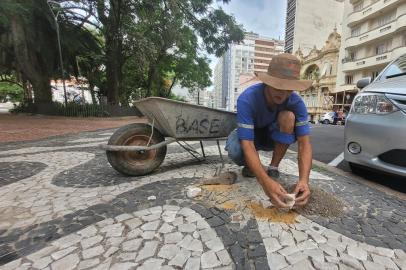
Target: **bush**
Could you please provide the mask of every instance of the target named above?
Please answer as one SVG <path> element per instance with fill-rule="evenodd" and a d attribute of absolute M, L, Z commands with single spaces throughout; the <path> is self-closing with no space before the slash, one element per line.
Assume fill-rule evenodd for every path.
<path fill-rule="evenodd" d="M 23 88 L 18 85 L 6 82 L 0 82 L 0 102 L 5 102 L 9 101 L 14 102 L 22 102 L 23 100 L 24 92 Z"/>

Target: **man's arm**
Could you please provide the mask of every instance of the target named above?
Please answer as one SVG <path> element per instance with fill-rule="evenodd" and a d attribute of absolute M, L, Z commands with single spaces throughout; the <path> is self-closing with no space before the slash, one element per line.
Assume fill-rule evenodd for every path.
<path fill-rule="evenodd" d="M 306 136 L 302 136 L 298 137 L 298 156 L 299 176 L 299 180 L 297 184 L 294 192 L 297 196 L 295 204 L 301 206 L 306 204 L 310 196 L 309 181 L 309 177 L 312 164 L 312 147 L 310 142 L 310 138 L 307 134 Z"/>
<path fill-rule="evenodd" d="M 270 198 L 272 202 L 275 206 L 285 208 L 290 207 L 284 203 L 282 199 L 287 192 L 283 188 L 281 185 L 268 176 L 262 165 L 257 152 L 253 141 L 245 140 L 241 140 L 241 147 L 243 151 L 246 163 L 249 168 L 254 174 L 261 185 L 266 195 Z"/>

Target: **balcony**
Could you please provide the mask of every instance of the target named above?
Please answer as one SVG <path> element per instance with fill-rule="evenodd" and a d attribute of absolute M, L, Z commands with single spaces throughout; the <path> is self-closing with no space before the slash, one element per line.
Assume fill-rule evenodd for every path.
<path fill-rule="evenodd" d="M 347 26 L 351 28 L 353 26 L 372 17 L 381 15 L 379 13 L 395 5 L 396 4 L 403 2 L 403 0 L 380 0 L 368 6 L 367 6 L 362 9 L 358 11 L 353 12 L 348 15 L 348 24 Z"/>
<path fill-rule="evenodd" d="M 405 53 L 406 53 L 406 46 L 402 46 L 394 49 L 385 53 L 364 58 L 355 60 L 344 58 L 342 62 L 343 64 L 343 71 L 345 72 L 359 70 L 387 64 L 399 56 Z"/>
<path fill-rule="evenodd" d="M 345 46 L 346 48 L 350 48 L 368 43 L 377 39 L 394 33 L 401 29 L 406 28 L 406 14 L 402 14 L 396 19 L 389 23 L 385 25 L 372 29 L 369 31 L 361 34 L 357 36 L 347 38 Z"/>

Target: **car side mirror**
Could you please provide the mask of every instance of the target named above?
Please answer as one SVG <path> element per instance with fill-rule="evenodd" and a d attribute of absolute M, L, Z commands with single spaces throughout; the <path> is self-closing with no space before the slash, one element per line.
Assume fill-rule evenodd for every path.
<path fill-rule="evenodd" d="M 362 89 L 369 85 L 371 82 L 371 78 L 369 77 L 365 77 L 367 78 L 363 78 L 358 81 L 356 86 L 358 87 L 356 88 Z"/>

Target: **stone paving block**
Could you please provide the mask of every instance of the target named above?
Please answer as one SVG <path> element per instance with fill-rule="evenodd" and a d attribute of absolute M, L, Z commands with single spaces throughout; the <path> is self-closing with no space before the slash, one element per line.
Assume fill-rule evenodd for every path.
<path fill-rule="evenodd" d="M 297 244 L 308 239 L 308 235 L 305 233 L 304 232 L 293 229 L 290 230 L 296 243 Z"/>
<path fill-rule="evenodd" d="M 347 254 L 339 252 L 340 262 L 345 265 L 352 268 L 359 270 L 364 270 L 364 268 L 360 262 L 358 260 L 351 256 Z"/>
<path fill-rule="evenodd" d="M 155 231 L 145 231 L 141 233 L 141 238 L 145 240 L 150 240 L 154 239 L 156 235 Z"/>
<path fill-rule="evenodd" d="M 118 247 L 113 247 L 113 246 L 109 248 L 103 255 L 103 257 L 107 258 L 111 256 L 116 253 L 119 249 Z"/>
<path fill-rule="evenodd" d="M 33 265 L 31 265 L 35 268 L 42 269 L 46 267 L 53 261 L 51 257 L 49 256 L 45 257 L 44 257 L 40 259 L 33 261 Z"/>
<path fill-rule="evenodd" d="M 312 249 L 310 250 L 304 250 L 303 253 L 304 254 L 308 255 L 312 260 L 313 261 L 325 262 L 324 261 L 324 256 L 323 251 L 322 251 L 318 249 Z"/>
<path fill-rule="evenodd" d="M 135 262 L 138 262 L 147 258 L 154 256 L 157 248 L 158 246 L 158 242 L 156 241 L 149 241 L 145 242 L 144 246 L 139 252 L 137 257 L 136 258 Z"/>
<path fill-rule="evenodd" d="M 213 239 L 218 236 L 217 235 L 216 232 L 211 228 L 206 228 L 208 229 L 204 229 L 200 231 L 199 231 L 202 241 L 205 242 L 209 241 Z"/>
<path fill-rule="evenodd" d="M 224 247 L 223 243 L 220 238 L 216 237 L 215 238 L 206 242 L 205 243 L 205 244 L 207 247 L 215 252 L 219 251 L 224 249 Z"/>
<path fill-rule="evenodd" d="M 98 246 L 84 250 L 82 252 L 82 256 L 84 259 L 88 259 L 93 257 L 98 256 L 104 253 L 105 251 L 103 247 L 103 246 L 100 245 Z"/>
<path fill-rule="evenodd" d="M 164 258 L 170 260 L 178 253 L 180 252 L 180 249 L 177 245 L 173 244 L 168 244 L 163 246 L 162 246 L 159 252 L 158 251 L 158 256 L 162 258 Z"/>
<path fill-rule="evenodd" d="M 394 253 L 398 259 L 401 259 L 406 260 L 406 252 L 400 249 L 396 249 L 395 248 Z"/>
<path fill-rule="evenodd" d="M 394 250 L 386 248 L 380 247 L 375 247 L 373 251 L 371 252 L 385 257 L 394 257 Z"/>
<path fill-rule="evenodd" d="M 131 214 L 125 213 L 123 214 L 122 214 L 118 216 L 115 217 L 115 219 L 117 222 L 121 222 L 129 219 L 134 218 Z"/>
<path fill-rule="evenodd" d="M 285 257 L 297 252 L 301 251 L 302 250 L 297 247 L 299 246 L 294 245 L 293 246 L 289 246 L 279 250 L 278 253 L 284 256 L 285 256 Z"/>
<path fill-rule="evenodd" d="M 146 260 L 143 264 L 136 269 L 140 270 L 146 270 L 157 269 L 161 269 L 161 266 L 164 262 L 165 261 L 161 259 L 151 258 L 147 260 Z"/>
<path fill-rule="evenodd" d="M 267 238 L 263 239 L 263 242 L 267 250 L 267 252 L 271 252 L 272 253 L 281 249 L 282 247 L 279 243 L 278 239 L 277 238 L 269 237 L 271 238 Z"/>
<path fill-rule="evenodd" d="M 165 240 L 165 244 L 169 244 L 178 243 L 183 240 L 183 235 L 179 232 L 175 232 L 171 233 L 165 234 L 164 238 Z"/>
<path fill-rule="evenodd" d="M 327 241 L 327 239 L 319 233 L 313 230 L 306 230 L 305 233 L 307 233 L 310 237 L 312 239 L 317 243 L 319 244 L 326 243 Z"/>
<path fill-rule="evenodd" d="M 85 269 L 98 265 L 100 262 L 101 261 L 97 258 L 93 259 L 92 259 L 81 261 L 79 264 L 78 269 Z"/>
<path fill-rule="evenodd" d="M 97 234 L 97 230 L 95 226 L 93 225 L 91 226 L 89 226 L 84 229 L 80 231 L 78 231 L 78 235 L 79 234 L 84 238 L 88 238 L 96 235 Z"/>
<path fill-rule="evenodd" d="M 81 244 L 82 249 L 86 249 L 91 247 L 99 243 L 103 240 L 103 237 L 101 235 L 97 235 L 95 236 L 81 240 L 80 244 Z"/>
<path fill-rule="evenodd" d="M 51 264 L 51 268 L 54 270 L 68 270 L 76 268 L 76 267 L 79 263 L 80 260 L 77 254 L 71 254 L 67 256 L 60 259 L 56 261 Z"/>
<path fill-rule="evenodd" d="M 315 269 L 318 270 L 337 270 L 339 269 L 338 265 L 331 263 L 325 262 L 321 262 L 317 260 L 312 260 L 312 263 Z"/>
<path fill-rule="evenodd" d="M 178 230 L 181 232 L 186 233 L 193 233 L 196 229 L 196 225 L 194 224 L 182 224 L 178 226 Z"/>
<path fill-rule="evenodd" d="M 51 257 L 53 258 L 51 259 L 58 260 L 63 257 L 77 249 L 77 247 L 71 247 L 52 253 Z"/>
<path fill-rule="evenodd" d="M 137 238 L 139 239 L 130 240 L 122 243 L 122 250 L 127 252 L 130 251 L 137 251 L 140 247 L 142 243 L 142 239 Z"/>
<path fill-rule="evenodd" d="M 275 270 L 283 269 L 284 268 L 288 266 L 288 264 L 286 261 L 284 256 L 274 253 L 270 254 L 268 254 L 268 262 L 270 269 Z"/>
<path fill-rule="evenodd" d="M 295 264 L 289 266 L 283 269 L 286 270 L 314 270 L 314 269 L 309 259 L 305 259 L 301 261 L 300 261 Z"/>
<path fill-rule="evenodd" d="M 128 270 L 133 269 L 137 266 L 139 265 L 136 263 L 130 262 L 126 262 L 124 263 L 117 263 L 112 265 L 111 268 L 108 269 L 113 270 Z"/>
<path fill-rule="evenodd" d="M 156 220 L 156 221 L 149 222 L 144 224 L 140 227 L 142 229 L 140 230 L 149 231 L 156 231 L 158 228 L 160 224 L 160 220 Z"/>
<path fill-rule="evenodd" d="M 376 263 L 369 261 L 363 261 L 362 263 L 366 270 L 385 270 L 386 268 L 386 267 Z"/>
<path fill-rule="evenodd" d="M 386 257 L 374 254 L 371 254 L 372 260 L 376 263 L 384 266 L 388 268 L 396 269 L 398 268 L 396 264 L 391 260 L 391 258 Z"/>
<path fill-rule="evenodd" d="M 221 250 L 217 252 L 216 253 L 217 257 L 218 257 L 222 264 L 223 265 L 228 265 L 232 263 L 232 260 L 228 252 L 226 251 L 228 250 Z"/>
<path fill-rule="evenodd" d="M 291 265 L 292 265 L 307 258 L 309 256 L 302 251 L 298 251 L 285 257 L 287 262 Z"/>
<path fill-rule="evenodd" d="M 180 252 L 177 253 L 174 258 L 173 258 L 169 261 L 168 265 L 173 265 L 173 266 L 182 268 L 183 266 L 190 257 L 191 256 L 191 252 L 185 249 L 181 249 Z"/>
<path fill-rule="evenodd" d="M 363 261 L 367 260 L 367 256 L 368 256 L 367 252 L 363 249 L 358 247 L 352 246 L 348 246 L 347 251 L 349 255 L 359 260 L 363 260 Z"/>
<path fill-rule="evenodd" d="M 215 252 L 213 251 L 210 251 L 203 253 L 201 259 L 201 264 L 202 268 L 211 268 L 216 267 L 221 265 L 221 263 L 218 259 Z"/>
<path fill-rule="evenodd" d="M 200 268 L 200 258 L 198 257 L 190 257 L 187 262 L 185 266 L 184 270 L 199 270 Z"/>
<path fill-rule="evenodd" d="M 48 246 L 26 257 L 30 260 L 33 261 L 35 261 L 41 259 L 41 258 L 51 254 L 51 253 L 57 249 L 57 247 L 55 246 Z"/>

